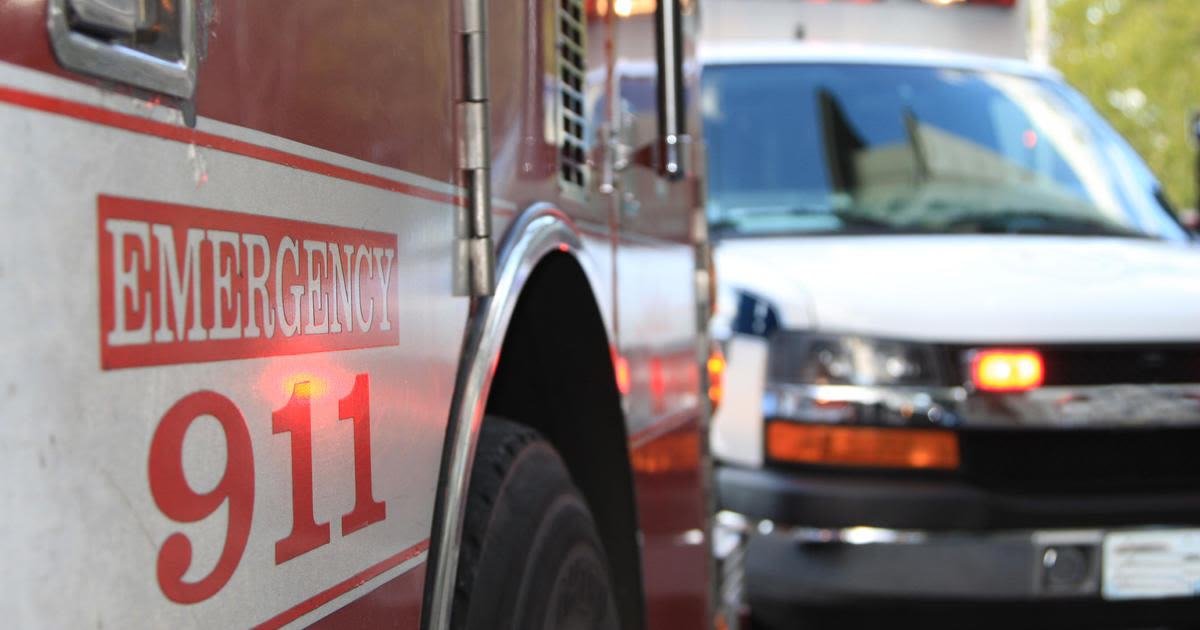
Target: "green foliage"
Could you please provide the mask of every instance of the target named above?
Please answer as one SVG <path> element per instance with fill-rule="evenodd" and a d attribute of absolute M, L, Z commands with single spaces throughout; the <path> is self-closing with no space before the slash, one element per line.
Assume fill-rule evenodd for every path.
<path fill-rule="evenodd" d="M 1195 149 L 1188 138 L 1187 123 L 1191 113 L 1200 110 L 1200 3 L 1196 0 L 1051 0 L 1053 63 L 1073 86 L 1080 90 L 1136 149 L 1163 183 L 1169 198 L 1179 207 L 1196 207 L 1197 201 Z"/>

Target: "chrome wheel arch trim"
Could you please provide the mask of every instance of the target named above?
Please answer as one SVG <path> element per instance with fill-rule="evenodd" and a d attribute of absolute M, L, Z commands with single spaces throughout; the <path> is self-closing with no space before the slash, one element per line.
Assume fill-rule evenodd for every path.
<path fill-rule="evenodd" d="M 449 627 L 469 480 L 479 432 L 502 345 L 516 305 L 533 270 L 550 252 L 561 251 L 573 256 L 592 285 L 596 286 L 595 270 L 584 250 L 581 234 L 573 222 L 552 204 L 540 203 L 531 206 L 517 216 L 507 228 L 497 258 L 496 288 L 493 296 L 473 298 L 447 431 L 447 453 L 443 453 L 444 483 L 439 484 L 440 530 L 432 532 L 433 578 L 426 585 L 433 591 L 426 600 L 430 605 L 422 614 L 425 630 L 441 630 Z M 611 322 L 602 314 L 606 335 L 611 339 Z"/>

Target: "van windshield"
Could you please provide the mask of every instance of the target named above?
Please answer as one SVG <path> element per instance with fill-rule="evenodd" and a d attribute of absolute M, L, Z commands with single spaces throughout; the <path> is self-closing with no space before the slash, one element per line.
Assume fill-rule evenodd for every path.
<path fill-rule="evenodd" d="M 701 93 L 708 154 L 708 215 L 715 235 L 890 233 L 1034 233 L 1187 239 L 1152 176 L 1133 150 L 1072 90 L 1049 78 L 935 67 L 844 64 L 762 64 L 706 66 Z"/>

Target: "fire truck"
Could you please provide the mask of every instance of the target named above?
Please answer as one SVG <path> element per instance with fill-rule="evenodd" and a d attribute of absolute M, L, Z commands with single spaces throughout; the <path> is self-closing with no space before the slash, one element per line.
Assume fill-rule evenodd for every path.
<path fill-rule="evenodd" d="M 707 265 L 694 132 L 696 3 L 686 0 L 385 1 L 0 0 L 0 190 L 3 194 L 0 414 L 1 613 L 6 627 L 411 628 L 701 628 L 710 623 L 705 470 Z"/>

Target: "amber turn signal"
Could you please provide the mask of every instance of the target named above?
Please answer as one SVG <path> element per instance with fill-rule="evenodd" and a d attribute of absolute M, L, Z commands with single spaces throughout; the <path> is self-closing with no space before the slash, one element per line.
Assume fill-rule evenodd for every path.
<path fill-rule="evenodd" d="M 958 438 L 955 433 L 946 430 L 817 425 L 772 420 L 766 427 L 766 448 L 768 456 L 775 460 L 796 463 L 867 467 L 928 469 L 955 469 L 960 465 Z"/>
<path fill-rule="evenodd" d="M 1044 363 L 1039 353 L 1027 350 L 988 350 L 976 353 L 972 359 L 971 366 L 972 381 L 982 391 L 1024 391 L 1038 388 L 1044 381 Z"/>
<path fill-rule="evenodd" d="M 714 410 L 718 407 L 723 397 L 724 389 L 724 375 L 726 364 L 724 356 L 719 348 L 714 347 L 706 364 L 709 385 L 708 390 L 708 395 L 711 403 Z"/>

